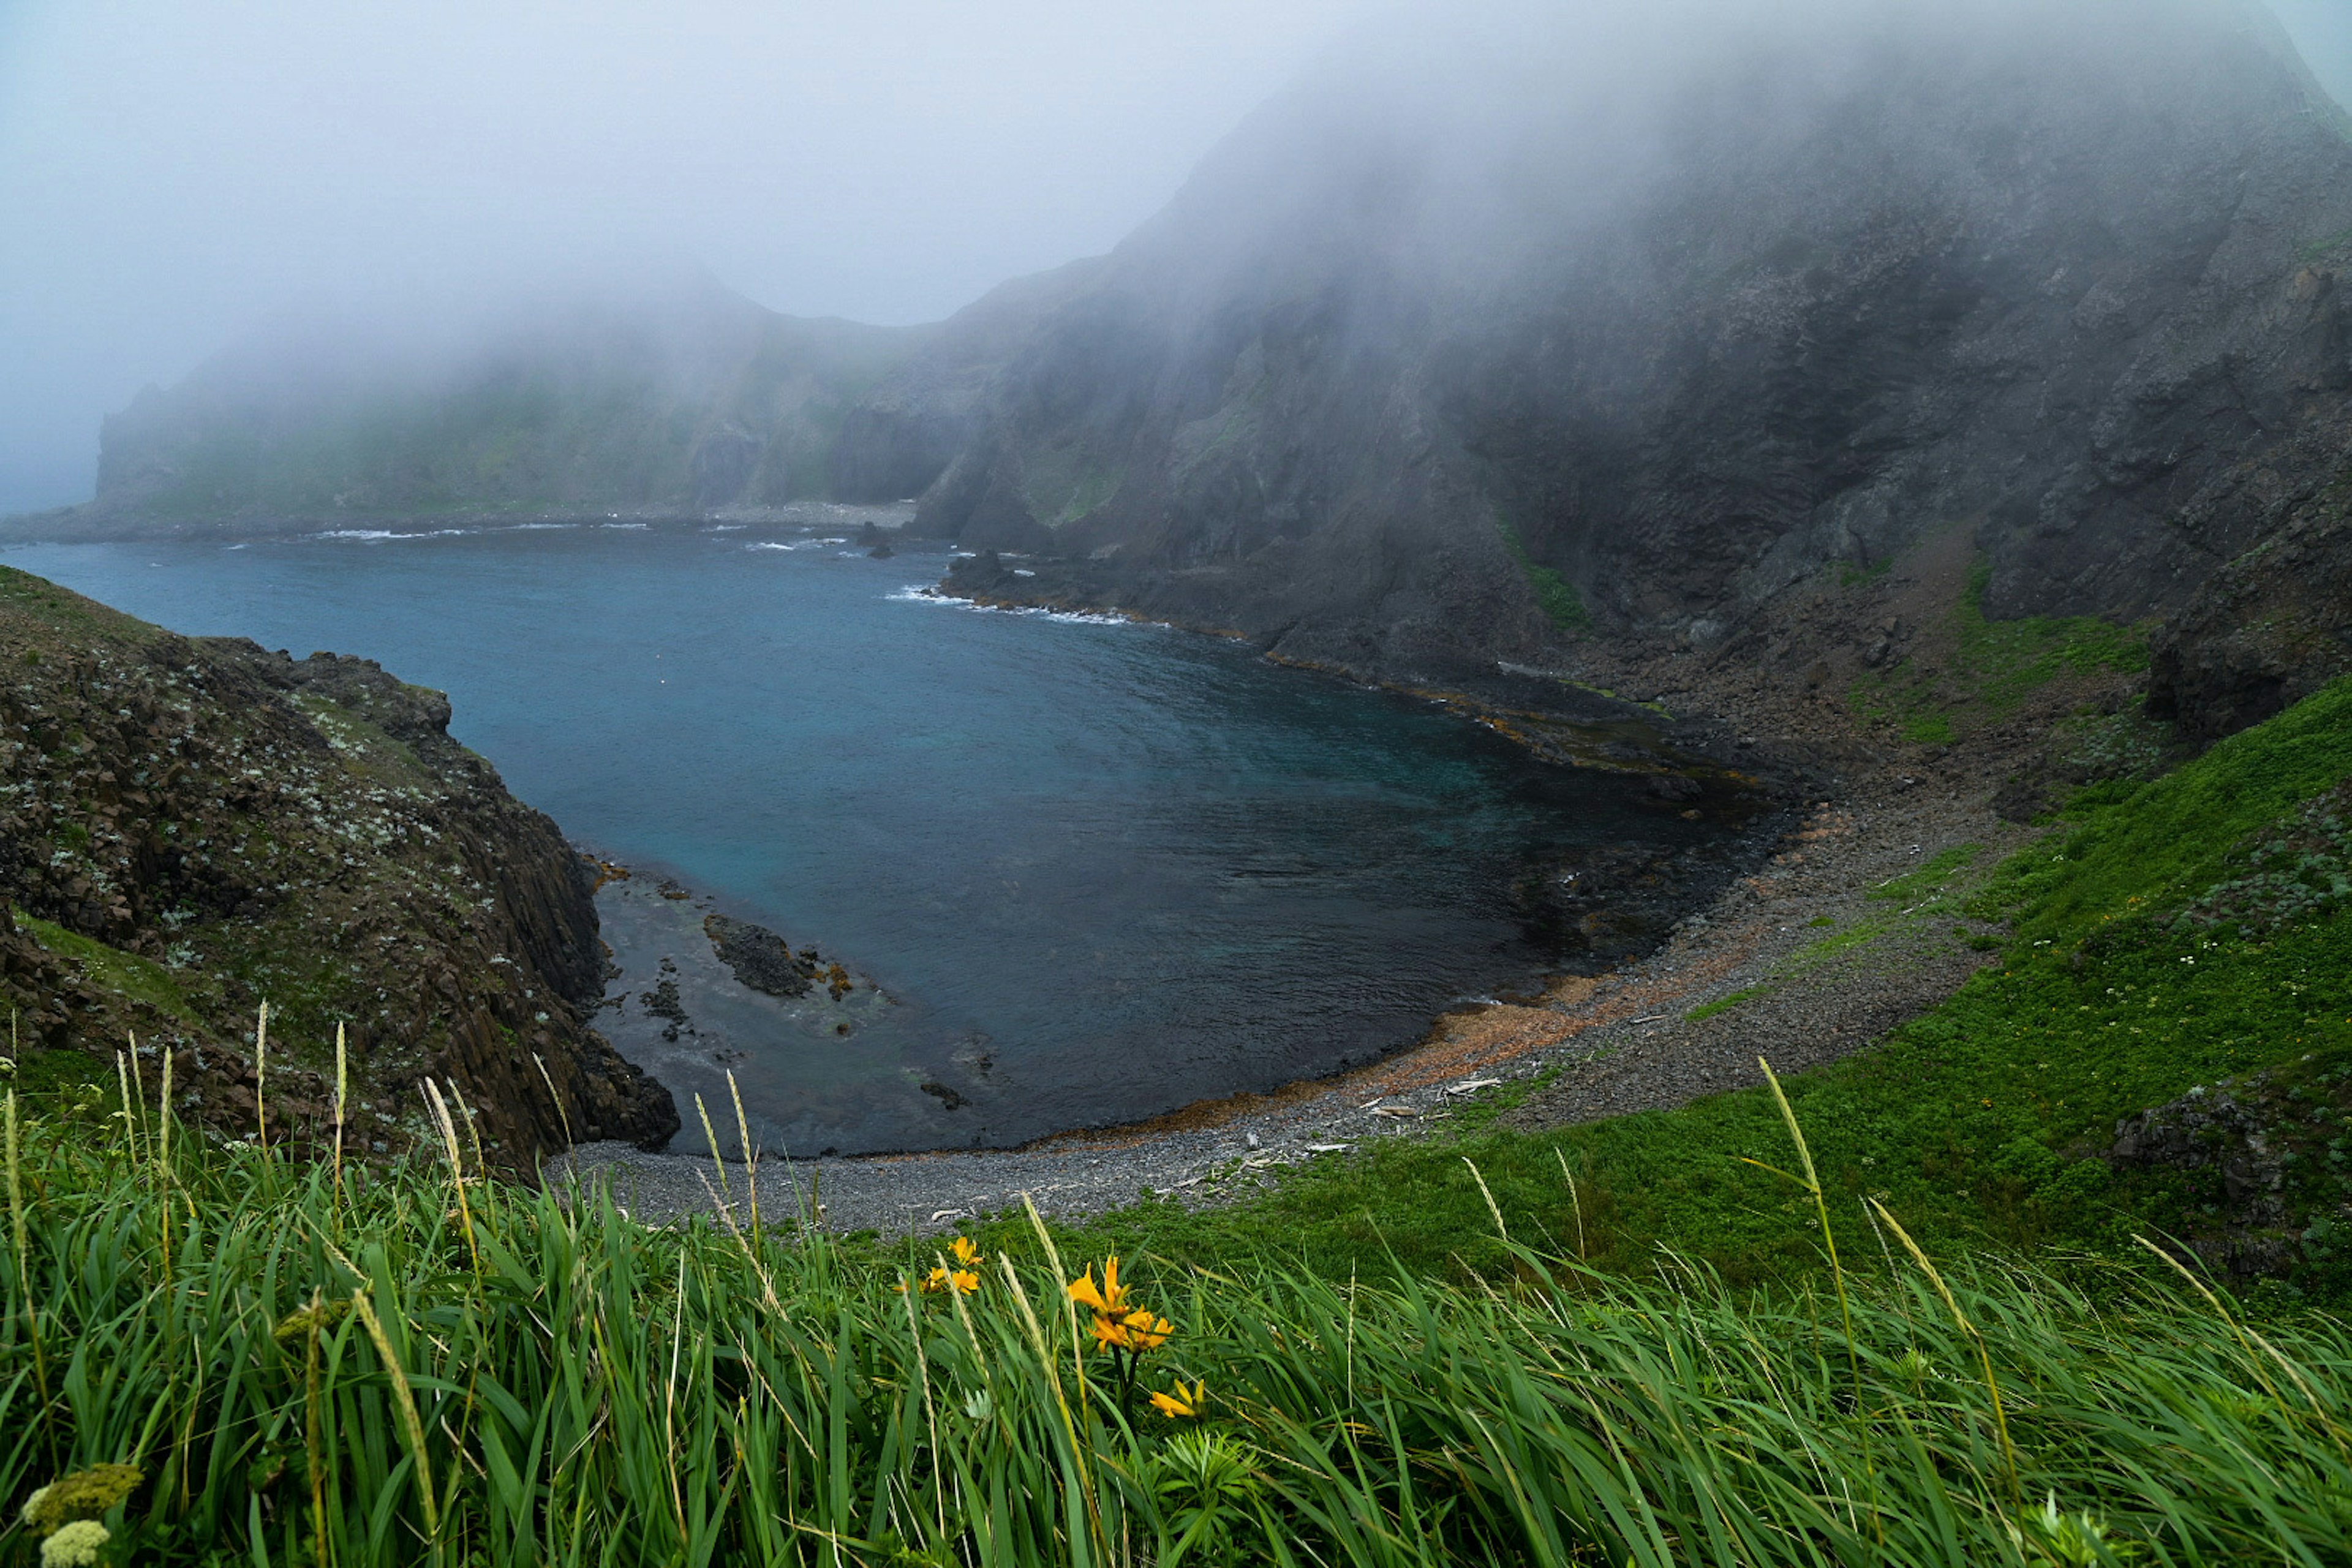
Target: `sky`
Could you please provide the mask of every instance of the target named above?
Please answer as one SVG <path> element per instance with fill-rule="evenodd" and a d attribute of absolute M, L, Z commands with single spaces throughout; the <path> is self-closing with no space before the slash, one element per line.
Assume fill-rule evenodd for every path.
<path fill-rule="evenodd" d="M 890 323 L 940 319 L 1003 280 L 1103 251 L 1167 201 L 1201 154 L 1340 34 L 1364 0 L 0 0 L 0 513 L 88 498 L 100 417 L 150 382 L 169 384 L 251 321 L 327 288 L 354 299 L 547 262 L 692 262 L 775 310 Z"/>
<path fill-rule="evenodd" d="M 100 418 L 147 384 L 173 382 L 247 324 L 289 306 L 533 274 L 558 264 L 695 263 L 774 310 L 892 323 L 939 319 L 1004 279 L 1103 251 L 1162 205 L 1216 140 L 1370 14 L 1376 0 L 0 0 L 0 513 L 82 500 L 91 492 Z M 2324 81 L 2352 103 L 2352 0 L 2273 0 Z"/>

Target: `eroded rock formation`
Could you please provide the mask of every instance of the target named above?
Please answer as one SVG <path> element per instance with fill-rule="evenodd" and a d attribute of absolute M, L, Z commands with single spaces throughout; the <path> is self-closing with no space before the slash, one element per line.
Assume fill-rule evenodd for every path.
<path fill-rule="evenodd" d="M 268 1082 L 282 1100 L 280 1136 L 316 1137 L 331 1108 L 332 1041 L 339 1023 L 348 1031 L 356 1141 L 396 1146 L 420 1127 L 419 1079 L 451 1080 L 476 1111 L 486 1150 L 518 1169 L 572 1135 L 661 1142 L 679 1123 L 669 1097 L 585 1025 L 603 977 L 589 872 L 548 818 L 509 795 L 490 764 L 448 738 L 446 698 L 400 682 L 369 661 L 320 653 L 301 661 L 237 640 L 182 638 L 16 571 L 0 572 L 0 986 L 31 1043 L 110 1055 L 135 1032 L 149 1088 L 160 1079 L 159 1051 L 174 1051 L 185 1113 L 237 1136 L 252 1131 L 256 1012 L 270 1003 Z"/>

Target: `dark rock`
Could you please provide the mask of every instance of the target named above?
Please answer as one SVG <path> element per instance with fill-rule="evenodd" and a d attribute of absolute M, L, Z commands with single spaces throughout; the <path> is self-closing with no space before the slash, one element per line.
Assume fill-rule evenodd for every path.
<path fill-rule="evenodd" d="M 702 922 L 718 957 L 730 968 L 740 984 L 776 997 L 792 998 L 806 995 L 824 971 L 814 958 L 797 957 L 783 938 L 761 926 L 713 913 Z"/>
<path fill-rule="evenodd" d="M 2352 463 L 2343 463 L 2325 484 L 2291 489 L 2273 475 L 2250 477 L 2248 504 L 2273 518 L 2259 542 L 2214 573 L 2155 639 L 2147 702 L 2150 715 L 2175 722 L 2185 740 L 2200 746 L 2269 718 L 2352 668 Z M 2336 437 L 2339 450 L 2352 450 L 2352 432 Z"/>
<path fill-rule="evenodd" d="M 2287 1149 L 2279 1126 L 2284 1109 L 2266 1095 L 2268 1079 L 2259 1077 L 2245 1083 L 2195 1089 L 2179 1099 L 2119 1121 L 2106 1160 L 2117 1169 L 2179 1172 L 2197 1178 L 2196 1188 L 2210 1200 L 2209 1215 L 2186 1240 L 2189 1248 L 2210 1266 L 2239 1279 L 2284 1273 L 2296 1262 L 2296 1237 L 2285 1197 Z"/>
<path fill-rule="evenodd" d="M 2167 0 L 2133 9 L 2130 47 L 2114 47 L 2116 9 L 2086 2 L 2019 10 L 1997 31 L 1964 7 L 1832 37 L 1794 22 L 1738 71 L 1697 76 L 1589 137 L 1573 91 L 1466 128 L 1411 73 L 1319 84 L 1269 107 L 1210 158 L 1175 202 L 1044 313 L 979 404 L 979 431 L 924 498 L 915 527 L 975 549 L 1033 552 L 1035 580 L 1013 580 L 984 555 L 956 569 L 956 590 L 1043 604 L 1089 602 L 1244 634 L 1284 657 L 1410 682 L 1451 661 L 1558 662 L 1585 636 L 1748 661 L 1780 597 L 1844 563 L 1891 561 L 1960 519 L 1989 562 L 1987 615 L 2094 614 L 2130 620 L 2176 607 L 2271 523 L 2247 498 L 2249 464 L 2301 486 L 2333 453 L 2297 434 L 2340 426 L 2352 387 L 2352 154 L 2338 111 L 2273 31 L 2206 0 Z M 1900 623 L 1856 646 L 1877 667 L 1903 657 Z M 1832 649 L 1789 646 L 1791 668 Z"/>
<path fill-rule="evenodd" d="M 0 987 L 41 1043 L 85 1048 L 109 1061 L 128 1034 L 188 1059 L 188 1084 L 216 1119 L 238 1110 L 233 1073 L 205 1094 L 203 1063 L 232 1063 L 249 1044 L 258 1003 L 272 1003 L 271 1084 L 295 1085 L 296 1060 L 318 1061 L 344 1026 L 353 1065 L 353 1098 L 386 1102 L 424 1073 L 445 1074 L 478 1114 L 477 1127 L 491 1157 L 521 1171 L 572 1135 L 658 1143 L 678 1125 L 669 1094 L 628 1064 L 584 1021 L 604 987 L 591 874 L 549 819 L 509 796 L 489 764 L 446 736 L 446 699 L 399 682 L 369 661 L 320 653 L 300 662 L 237 639 L 182 639 L 20 573 L 0 570 L 0 657 L 13 675 L 0 692 L 0 756 L 16 791 L 0 813 L 0 901 L 152 964 L 139 985 L 119 991 L 55 963 L 12 917 L 0 931 Z"/>

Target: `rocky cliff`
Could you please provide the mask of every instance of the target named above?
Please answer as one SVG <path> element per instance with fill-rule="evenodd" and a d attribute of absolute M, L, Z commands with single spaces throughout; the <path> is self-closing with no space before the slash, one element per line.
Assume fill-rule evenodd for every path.
<path fill-rule="evenodd" d="M 1759 0 L 1662 0 L 1621 26 L 1532 6 L 1489 26 L 1370 36 L 1251 117 L 1160 214 L 1108 256 L 1007 285 L 943 324 L 896 331 L 778 318 L 709 286 L 506 320 L 430 375 L 331 342 L 250 344 L 110 421 L 100 501 L 18 531 L 54 534 L 491 508 L 694 514 L 793 499 L 921 499 L 916 531 L 1031 560 L 961 568 L 966 589 L 1004 598 L 1106 605 L 1244 633 L 1277 656 L 1410 683 L 1465 687 L 1501 667 L 1694 691 L 1734 664 L 1856 713 L 1883 661 L 1860 657 L 1924 615 L 1941 628 L 2093 618 L 2158 642 L 2153 705 L 2198 738 L 2248 721 L 2313 682 L 2352 605 L 2311 563 L 2337 559 L 2324 498 L 2352 459 L 2352 132 L 2256 0 L 1822 0 L 1797 14 Z M 1927 605 L 1870 586 L 1924 552 L 1950 593 Z"/>
<path fill-rule="evenodd" d="M 0 987 L 25 1046 L 110 1054 L 135 1035 L 151 1094 L 168 1050 L 185 1113 L 234 1136 L 255 1131 L 257 1089 L 266 1096 L 278 1136 L 316 1140 L 330 1115 L 334 1030 L 348 1029 L 356 1146 L 401 1147 L 421 1126 L 420 1079 L 452 1080 L 474 1108 L 490 1156 L 518 1168 L 573 1135 L 660 1142 L 679 1124 L 668 1093 L 626 1063 L 584 1021 L 603 988 L 591 874 L 548 818 L 510 797 L 490 765 L 447 737 L 446 698 L 397 681 L 369 661 L 321 653 L 299 661 L 239 640 L 180 638 L 17 571 L 0 570 Z M 260 1002 L 271 1005 L 265 1084 L 257 1081 L 255 1023 Z"/>
<path fill-rule="evenodd" d="M 1991 619 L 2090 615 L 2126 624 L 2181 610 L 2216 572 L 2278 531 L 2288 507 L 2343 465 L 2352 395 L 2352 149 L 2342 118 L 2260 12 L 2218 0 L 1847 10 L 1819 32 L 1788 20 L 1668 61 L 1533 35 L 1477 65 L 1484 98 L 1420 71 L 1365 71 L 1275 104 L 1210 160 L 1176 203 L 1047 313 L 992 387 L 975 441 L 924 499 L 920 524 L 974 547 L 1034 552 L 1022 594 L 1116 604 L 1248 633 L 1278 653 L 1413 679 L 1501 660 L 1568 667 L 1664 651 L 1699 660 L 1773 634 L 1792 593 L 1875 571 L 1939 535 L 1959 531 L 1986 565 L 1976 604 Z M 1824 649 L 1783 649 L 1800 669 Z"/>

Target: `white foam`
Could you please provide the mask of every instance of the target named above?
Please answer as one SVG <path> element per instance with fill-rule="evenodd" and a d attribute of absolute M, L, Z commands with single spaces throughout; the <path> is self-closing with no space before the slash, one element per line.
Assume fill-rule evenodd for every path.
<path fill-rule="evenodd" d="M 923 603 L 945 607 L 1041 619 L 1062 624 L 1120 626 L 1153 625 L 1117 613 L 1054 610 L 1041 606 L 1003 606 L 982 605 L 972 599 L 941 593 L 924 584 L 912 584 L 885 596 L 889 601 Z"/>
<path fill-rule="evenodd" d="M 848 543 L 846 538 L 826 537 L 823 538 L 805 538 L 789 542 L 768 541 L 748 542 L 743 548 L 783 551 L 796 551 L 815 549 Z"/>
<path fill-rule="evenodd" d="M 326 531 L 311 536 L 320 539 L 346 540 L 371 542 L 388 541 L 465 535 L 477 531 L 465 529 L 451 528 L 402 532 L 396 531 L 362 529 Z"/>

